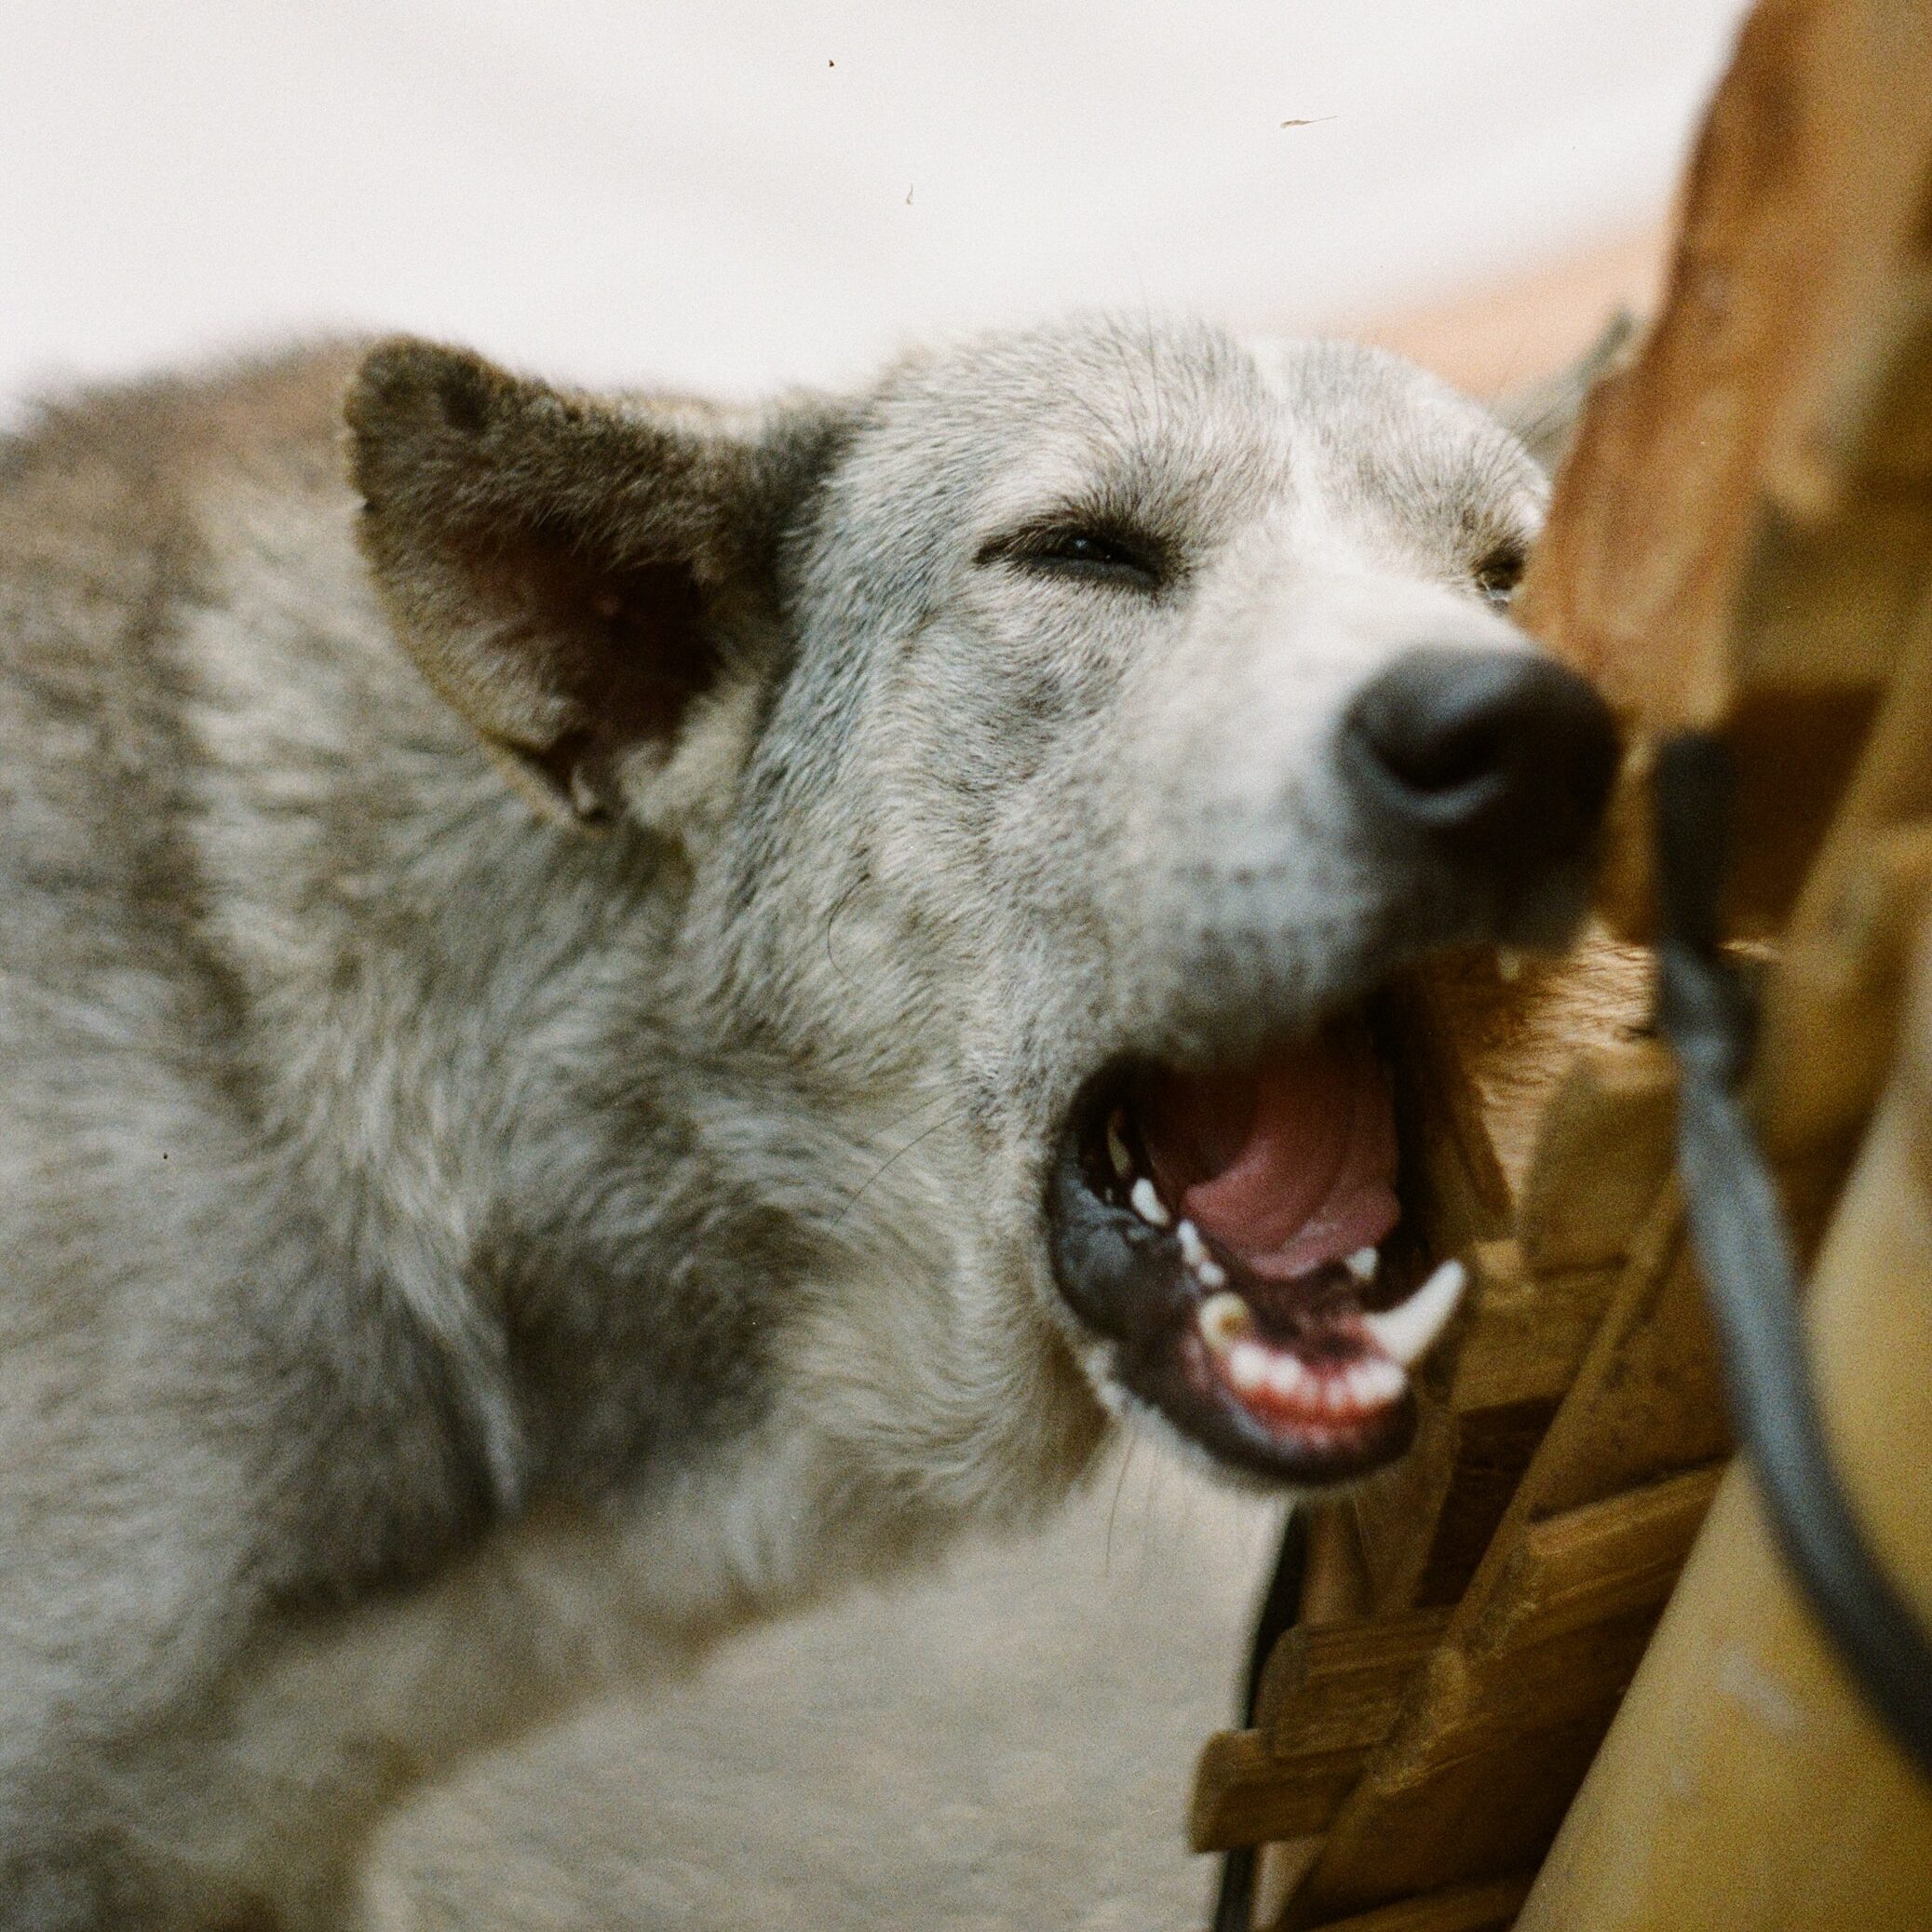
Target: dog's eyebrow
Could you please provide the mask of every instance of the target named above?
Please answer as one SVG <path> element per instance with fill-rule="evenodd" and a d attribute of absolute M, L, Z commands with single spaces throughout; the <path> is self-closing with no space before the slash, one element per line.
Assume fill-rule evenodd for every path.
<path fill-rule="evenodd" d="M 1192 520 L 1188 514 L 1194 477 L 1181 474 L 1156 452 L 1129 445 L 1085 453 L 1085 461 L 1032 478 L 1033 489 L 1020 478 L 1000 492 L 996 508 L 991 504 L 988 528 L 1001 530 L 1083 528 L 1123 535 L 1141 534 L 1176 548 Z"/>
<path fill-rule="evenodd" d="M 1057 534 L 1075 530 L 1125 538 L 1142 538 L 1151 543 L 1169 544 L 1173 540 L 1162 533 L 1156 520 L 1110 497 L 1083 496 L 1065 499 L 1003 518 L 998 532 L 987 539 L 990 545 L 999 545 L 1012 538 L 1039 534 Z"/>

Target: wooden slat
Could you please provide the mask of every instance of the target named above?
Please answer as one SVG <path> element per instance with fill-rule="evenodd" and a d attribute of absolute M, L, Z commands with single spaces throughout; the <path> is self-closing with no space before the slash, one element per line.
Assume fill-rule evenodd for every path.
<path fill-rule="evenodd" d="M 1676 1223 L 1676 1203 L 1668 1196 L 1632 1260 L 1570 1397 L 1544 1440 L 1492 1546 L 1391 1733 L 1339 1810 L 1323 1848 L 1298 1889 L 1288 1924 L 1312 1924 L 1455 1881 L 1478 1881 L 1533 1864 L 1554 1830 L 1640 1655 L 1682 1547 L 1673 1548 L 1725 1447 L 1714 1362 Z M 1663 1483 L 1640 1499 L 1620 1498 L 1622 1489 Z M 1669 1481 L 1687 1470 L 1700 1472 L 1681 1488 Z"/>
<path fill-rule="evenodd" d="M 1694 1260 L 1688 1249 L 1674 1187 L 1668 1191 L 1647 1236 L 1648 1250 L 1633 1258 L 1628 1274 L 1526 1483 L 1531 1515 L 1558 1514 L 1723 1458 L 1731 1446 L 1715 1343 Z"/>
<path fill-rule="evenodd" d="M 1631 1101 L 1608 1156 L 1581 1178 L 1593 1187 L 1610 1172 L 1647 1171 L 1636 1130 L 1658 1112 L 1647 1077 L 1628 1073 L 1632 1049 L 1649 1067 L 1651 1049 L 1640 1040 L 1650 996 L 1645 955 L 1595 936 L 1566 960 L 1529 962 L 1514 980 L 1502 976 L 1493 958 L 1468 956 L 1439 964 L 1407 982 L 1396 1003 L 1402 1117 L 1416 1127 L 1404 1184 L 1413 1221 L 1435 1253 L 1470 1256 L 1515 1221 L 1525 1188 L 1541 1184 L 1546 1198 L 1561 1185 L 1560 1164 L 1533 1168 L 1535 1123 L 1568 1085 L 1579 1061 L 1623 1072 L 1600 1073 L 1595 1084 Z M 1457 1344 L 1439 1349 L 1422 1371 L 1422 1421 L 1412 1454 L 1357 1492 L 1353 1502 L 1371 1605 L 1379 1612 L 1452 1601 L 1466 1582 L 1554 1411 L 1559 1357 L 1572 1369 L 1594 1317 L 1586 1304 L 1607 1284 L 1558 1283 L 1551 1303 L 1571 1307 L 1566 1341 L 1554 1321 L 1536 1358 L 1523 1352 L 1522 1306 L 1502 1310 L 1488 1330 L 1479 1290 L 1465 1343 L 1478 1364 L 1470 1385 L 1457 1389 Z"/>
<path fill-rule="evenodd" d="M 1327 1923 L 1319 1932 L 1506 1932 L 1528 1892 L 1530 1880 L 1519 1875 L 1467 1887 L 1456 1887 Z"/>
<path fill-rule="evenodd" d="M 1427 1371 L 1418 1393 L 1419 1416 L 1416 1439 L 1406 1457 L 1365 1481 L 1343 1502 L 1357 1525 L 1357 1542 L 1367 1584 L 1365 1608 L 1380 1615 L 1398 1615 L 1421 1603 L 1452 1601 L 1454 1587 L 1425 1597 L 1423 1585 L 1446 1520 L 1465 1516 L 1472 1477 L 1471 1446 L 1462 1420 L 1428 1384 Z M 1531 1420 L 1526 1438 L 1512 1444 L 1506 1485 L 1512 1488 L 1549 1418 L 1547 1408 Z M 1493 1512 L 1484 1513 L 1493 1527 Z"/>
<path fill-rule="evenodd" d="M 1581 1051 L 1541 1115 L 1535 1149 L 1528 1165 L 1515 1222 L 1526 1266 L 1540 1274 L 1600 1267 L 1623 1258 L 1632 1235 L 1670 1169 L 1675 1119 L 1676 1074 L 1673 1060 L 1660 1042 L 1642 1038 Z"/>
<path fill-rule="evenodd" d="M 1326 1829 L 1343 1797 L 1357 1782 L 1371 1748 L 1366 1746 L 1288 1759 L 1277 1757 L 1260 1730 L 1220 1733 L 1209 1740 L 1197 1766 L 1189 1825 L 1189 1842 L 1196 1852 L 1210 1852 L 1302 1837 Z"/>
<path fill-rule="evenodd" d="M 1766 1137 L 1788 1158 L 1846 1141 L 1870 1113 L 1889 1065 L 1914 936 L 1914 916 L 1932 880 L 1932 591 L 1928 591 L 1909 633 L 1907 659 L 1884 705 L 1831 836 L 1802 896 L 1763 1019 L 1756 1062 Z M 1932 385 L 1932 342 L 1925 348 L 1928 385 Z"/>
<path fill-rule="evenodd" d="M 1474 1314 L 1456 1355 L 1449 1405 L 1461 1415 L 1525 1402 L 1553 1406 L 1571 1385 L 1615 1291 L 1621 1269 L 1612 1264 L 1533 1275 L 1518 1242 L 1481 1243 L 1472 1254 Z"/>
<path fill-rule="evenodd" d="M 1196 1850 L 1214 1850 L 1312 1833 L 1327 1827 L 1341 1798 L 1358 1777 L 1371 1750 L 1386 1736 L 1416 1668 L 1441 1637 L 1448 1617 L 1441 1612 L 1390 1619 L 1294 1628 L 1277 1647 L 1263 1679 L 1255 1729 L 1220 1734 L 1209 1741 L 1197 1772 L 1190 1835 Z"/>
<path fill-rule="evenodd" d="M 1295 1627 L 1282 1639 L 1265 1670 L 1258 1701 L 1257 1721 L 1277 1756 L 1371 1745 L 1385 1737 L 1410 1676 L 1442 1638 L 1449 1614 L 1439 1609 L 1349 1624 Z"/>
<path fill-rule="evenodd" d="M 1743 30 L 1733 67 L 1713 103 L 1690 169 L 1666 305 L 1635 359 L 1596 391 L 1563 472 L 1546 538 L 1533 557 L 1520 608 L 1536 634 L 1601 680 L 1630 715 L 1653 730 L 1719 721 L 1736 699 L 1738 682 L 1737 595 L 1761 539 L 1761 505 L 1767 489 L 1788 520 L 1837 495 L 1844 453 L 1820 444 L 1817 431 L 1853 344 L 1863 344 L 1887 303 L 1889 279 L 1922 217 L 1923 159 L 1932 146 L 1932 17 L 1923 6 L 1876 0 L 1761 0 Z"/>
<path fill-rule="evenodd" d="M 1612 1621 L 1632 1611 L 1655 1610 L 1663 1603 L 1691 1547 L 1723 1471 L 1715 1463 L 1528 1524 L 1477 1627 L 1484 1644 L 1497 1650 L 1540 1643 Z"/>

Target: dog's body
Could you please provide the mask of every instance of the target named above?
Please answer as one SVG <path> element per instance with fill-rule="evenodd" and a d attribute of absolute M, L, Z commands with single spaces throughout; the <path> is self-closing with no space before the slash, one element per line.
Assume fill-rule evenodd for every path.
<path fill-rule="evenodd" d="M 1133 1380 L 1128 1343 L 1056 1291 L 1042 1209 L 1056 1133 L 1092 1070 L 1118 1053 L 1212 1061 L 1314 1026 L 1422 951 L 1466 939 L 1548 937 L 1577 898 L 1415 859 L 1365 824 L 1330 750 L 1350 697 L 1419 640 L 1484 655 L 1520 648 L 1479 581 L 1533 529 L 1541 477 L 1487 417 L 1393 359 L 1322 345 L 1250 351 L 1209 330 L 1093 322 L 976 344 L 903 365 L 869 397 L 744 412 L 567 398 L 422 345 L 319 351 L 209 384 L 157 385 L 54 412 L 0 463 L 0 1926 L 337 1923 L 359 1837 L 395 1794 L 459 1750 L 525 1723 L 614 1665 L 666 1666 L 723 1629 L 936 1547 L 966 1521 L 1025 1519 L 1065 1493 L 1103 1435 L 1105 1405 L 1169 1406 Z"/>

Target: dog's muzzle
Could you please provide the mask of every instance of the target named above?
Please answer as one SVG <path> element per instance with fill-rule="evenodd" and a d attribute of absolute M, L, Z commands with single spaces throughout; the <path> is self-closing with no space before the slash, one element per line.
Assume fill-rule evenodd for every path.
<path fill-rule="evenodd" d="M 1277 1042 L 1246 1063 L 1201 1072 L 1126 1060 L 1102 1068 L 1083 1086 L 1061 1129 L 1049 1168 L 1047 1216 L 1051 1259 L 1061 1295 L 1100 1345 L 1101 1379 L 1148 1405 L 1223 1462 L 1304 1486 L 1358 1476 L 1402 1452 L 1416 1426 L 1410 1371 L 1449 1325 L 1466 1284 L 1460 1263 L 1426 1267 L 1400 1227 L 1396 1124 L 1387 1078 L 1360 1010 L 1374 986 L 1361 985 L 1355 1005 L 1309 1036 Z M 1338 750 L 1344 780 L 1374 842 L 1404 855 L 1391 878 L 1428 876 L 1434 901 L 1499 909 L 1461 922 L 1452 937 L 1515 945 L 1545 937 L 1515 927 L 1543 900 L 1578 910 L 1619 755 L 1616 733 L 1604 704 L 1578 677 L 1531 653 L 1424 648 L 1407 654 L 1359 691 L 1343 719 Z M 1252 1037 L 1256 1029 L 1229 1014 L 1225 1037 Z"/>

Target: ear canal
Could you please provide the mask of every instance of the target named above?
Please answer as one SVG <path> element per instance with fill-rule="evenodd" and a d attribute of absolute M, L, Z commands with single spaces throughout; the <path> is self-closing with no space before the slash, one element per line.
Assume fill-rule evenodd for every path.
<path fill-rule="evenodd" d="M 721 679 L 746 615 L 768 600 L 781 479 L 763 442 L 695 422 L 696 412 L 660 412 L 563 392 L 505 372 L 468 352 L 400 338 L 378 345 L 364 360 L 346 399 L 351 477 L 363 500 L 359 539 L 399 637 L 433 686 L 467 720 L 525 791 L 550 810 L 591 825 L 616 816 L 628 774 L 668 759 L 689 708 Z"/>

